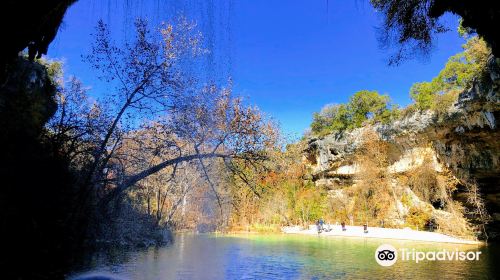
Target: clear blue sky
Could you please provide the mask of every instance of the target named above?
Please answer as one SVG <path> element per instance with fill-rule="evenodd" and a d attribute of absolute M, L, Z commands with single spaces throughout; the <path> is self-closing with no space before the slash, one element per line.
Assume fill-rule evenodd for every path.
<path fill-rule="evenodd" d="M 389 94 L 394 102 L 403 106 L 409 103 L 409 88 L 414 82 L 428 80 L 435 76 L 450 56 L 460 51 L 464 41 L 457 35 L 456 28 L 458 20 L 450 16 L 445 20 L 452 31 L 440 36 L 430 58 L 408 61 L 397 67 L 387 67 L 388 53 L 381 50 L 376 39 L 380 18 L 366 0 L 329 0 L 328 6 L 326 0 L 197 0 L 202 6 L 187 0 L 190 4 L 182 5 L 180 0 L 150 0 L 148 4 L 131 4 L 125 0 L 98 1 L 94 0 L 81 0 L 70 9 L 66 16 L 63 27 L 58 34 L 49 51 L 49 57 L 62 58 L 66 61 L 66 72 L 79 77 L 89 86 L 99 89 L 93 74 L 81 60 L 81 55 L 87 52 L 91 39 L 90 35 L 97 20 L 101 17 L 119 31 L 120 37 L 127 36 L 130 19 L 137 16 L 145 16 L 159 20 L 168 20 L 168 14 L 181 12 L 196 19 L 209 42 L 215 49 L 213 59 L 222 61 L 212 70 L 223 76 L 232 75 L 235 86 L 235 92 L 246 97 L 268 115 L 280 122 L 284 132 L 299 137 L 310 124 L 313 112 L 318 111 L 326 104 L 346 102 L 349 96 L 358 90 L 369 89 Z"/>

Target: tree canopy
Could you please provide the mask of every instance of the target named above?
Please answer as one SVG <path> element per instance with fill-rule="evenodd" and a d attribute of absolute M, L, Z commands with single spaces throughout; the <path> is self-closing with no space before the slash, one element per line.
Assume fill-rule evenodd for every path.
<path fill-rule="evenodd" d="M 349 129 L 357 128 L 362 126 L 364 122 L 368 121 L 384 123 L 391 119 L 392 113 L 390 106 L 390 100 L 388 96 L 379 94 L 377 91 L 361 90 L 352 95 L 348 103 L 344 104 L 327 105 L 318 113 L 314 113 L 311 128 L 313 134 L 320 135 L 324 135 L 333 132 L 338 132 Z"/>
<path fill-rule="evenodd" d="M 417 109 L 422 110 L 431 109 L 436 102 L 436 98 L 453 91 L 457 91 L 465 89 L 471 86 L 474 80 L 481 82 L 487 72 L 487 62 L 490 51 L 485 42 L 476 36 L 469 39 L 463 46 L 464 51 L 449 58 L 446 64 L 439 74 L 429 82 L 423 82 L 415 83 L 410 90 L 410 96 L 414 101 Z"/>

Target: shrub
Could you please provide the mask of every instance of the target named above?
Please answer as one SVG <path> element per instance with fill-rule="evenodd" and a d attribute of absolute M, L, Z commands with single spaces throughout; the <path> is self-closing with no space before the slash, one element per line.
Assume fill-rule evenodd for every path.
<path fill-rule="evenodd" d="M 312 187 L 302 189 L 298 192 L 296 197 L 295 212 L 300 219 L 303 224 L 317 220 L 323 217 L 325 213 L 325 207 L 326 205 L 325 200 L 326 196 L 324 194 L 322 190 L 317 189 Z"/>
<path fill-rule="evenodd" d="M 406 226 L 407 226 L 413 229 L 417 229 L 422 230 L 431 218 L 432 218 L 430 209 L 424 209 L 416 207 L 410 207 L 408 214 L 406 217 Z"/>

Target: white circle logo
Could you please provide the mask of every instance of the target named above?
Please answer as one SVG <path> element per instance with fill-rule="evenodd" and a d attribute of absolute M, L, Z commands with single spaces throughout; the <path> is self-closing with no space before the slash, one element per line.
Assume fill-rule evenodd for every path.
<path fill-rule="evenodd" d="M 382 244 L 376 249 L 375 254 L 375 259 L 379 265 L 384 266 L 392 266 L 397 260 L 397 252 L 396 248 L 391 245 L 387 244 Z"/>

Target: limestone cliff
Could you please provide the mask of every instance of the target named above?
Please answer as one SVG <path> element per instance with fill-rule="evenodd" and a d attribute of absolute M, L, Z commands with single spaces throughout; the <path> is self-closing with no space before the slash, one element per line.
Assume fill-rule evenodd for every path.
<path fill-rule="evenodd" d="M 331 134 L 321 138 L 307 138 L 307 147 L 304 153 L 304 159 L 311 171 L 312 179 L 316 185 L 328 188 L 333 196 L 342 195 L 342 191 L 363 181 L 361 163 L 356 155 L 360 147 L 365 141 L 365 136 L 368 131 L 374 132 L 380 140 L 388 144 L 387 160 L 387 172 L 391 178 L 391 184 L 396 186 L 397 192 L 393 209 L 395 220 L 403 224 L 408 207 L 404 207 L 404 196 L 409 197 L 416 203 L 421 202 L 432 208 L 430 212 L 434 220 L 441 220 L 442 227 L 449 215 L 445 209 L 416 196 L 409 184 L 396 179 L 402 176 L 413 172 L 427 161 L 438 177 L 448 174 L 458 183 L 451 195 L 454 201 L 459 201 L 465 208 L 463 219 L 477 231 L 478 225 L 478 212 L 470 197 L 463 194 L 471 192 L 470 185 L 477 184 L 480 195 L 478 199 L 483 199 L 488 215 L 487 231 L 490 239 L 499 237 L 500 227 L 500 133 L 499 125 L 500 113 L 500 77 L 499 60 L 491 57 L 488 65 L 490 76 L 487 82 L 476 83 L 469 89 L 460 94 L 457 102 L 447 109 L 445 115 L 429 111 L 415 113 L 388 124 L 367 125 L 347 132 Z"/>

